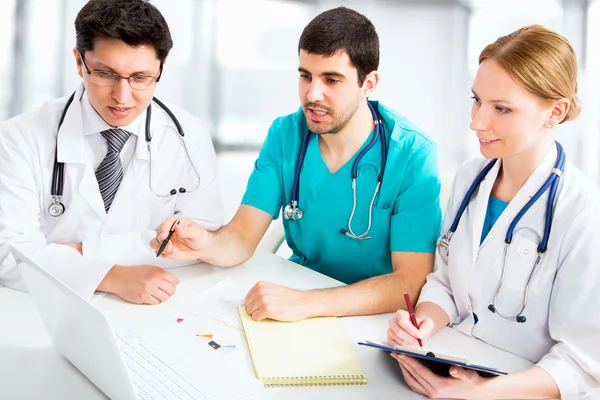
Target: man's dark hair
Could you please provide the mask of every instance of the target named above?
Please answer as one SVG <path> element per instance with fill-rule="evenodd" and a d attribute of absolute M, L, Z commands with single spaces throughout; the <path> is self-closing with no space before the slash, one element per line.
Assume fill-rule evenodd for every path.
<path fill-rule="evenodd" d="M 119 39 L 131 46 L 151 45 L 155 49 L 157 58 L 162 62 L 164 62 L 173 44 L 168 26 L 164 18 L 157 8 L 145 0 L 90 0 L 80 11 L 75 19 L 76 39 L 77 50 L 83 55 L 87 51 L 93 51 L 95 39 L 106 38 Z"/>
<path fill-rule="evenodd" d="M 330 57 L 339 52 L 344 51 L 348 54 L 351 64 L 357 69 L 359 87 L 363 84 L 366 77 L 369 73 L 378 69 L 379 63 L 379 39 L 375 28 L 369 19 L 355 11 L 342 6 L 324 12 L 315 17 L 304 29 L 300 38 L 298 48 L 298 54 L 302 49 L 312 54 L 324 55 Z"/>

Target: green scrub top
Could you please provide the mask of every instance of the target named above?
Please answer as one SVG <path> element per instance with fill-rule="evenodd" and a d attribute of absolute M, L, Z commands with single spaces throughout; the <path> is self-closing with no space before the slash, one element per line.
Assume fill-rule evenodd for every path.
<path fill-rule="evenodd" d="M 406 118 L 373 101 L 381 115 L 388 146 L 387 161 L 381 187 L 373 207 L 370 240 L 358 240 L 343 235 L 339 230 L 347 228 L 353 204 L 351 169 L 357 154 L 332 175 L 322 157 L 318 145 L 318 135 L 312 133 L 300 174 L 299 205 L 304 214 L 300 220 L 283 220 L 286 240 L 293 253 L 290 260 L 348 284 L 392 272 L 391 252 L 434 252 L 441 227 L 441 211 L 439 202 L 440 186 L 437 157 L 437 146 Z M 254 167 L 242 203 L 263 210 L 277 219 L 283 207 L 290 203 L 297 158 L 303 137 L 307 131 L 306 120 L 301 107 L 296 113 L 278 118 L 272 124 Z M 368 224 L 368 210 L 376 186 L 381 163 L 381 148 L 378 140 L 360 161 L 357 180 L 357 205 L 352 224 L 353 231 L 358 235 L 364 232 Z M 374 132 L 370 133 L 362 148 L 368 145 Z"/>

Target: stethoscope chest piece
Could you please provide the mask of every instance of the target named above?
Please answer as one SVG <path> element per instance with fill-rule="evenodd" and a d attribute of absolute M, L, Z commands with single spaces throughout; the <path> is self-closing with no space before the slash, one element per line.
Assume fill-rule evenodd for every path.
<path fill-rule="evenodd" d="M 298 203 L 297 201 L 293 201 L 286 205 L 286 206 L 283 211 L 283 215 L 286 220 L 293 220 L 295 221 L 300 220 L 303 216 L 303 210 L 298 207 Z"/>
<path fill-rule="evenodd" d="M 439 239 L 437 245 L 440 250 L 445 252 L 446 257 L 448 257 L 449 253 L 449 248 L 451 240 L 453 233 L 452 231 L 448 231 Z"/>
<path fill-rule="evenodd" d="M 53 196 L 52 200 L 52 204 L 50 205 L 48 209 L 48 213 L 53 217 L 58 217 L 64 214 L 65 210 L 65 206 L 61 203 L 59 198 L 55 196 Z"/>

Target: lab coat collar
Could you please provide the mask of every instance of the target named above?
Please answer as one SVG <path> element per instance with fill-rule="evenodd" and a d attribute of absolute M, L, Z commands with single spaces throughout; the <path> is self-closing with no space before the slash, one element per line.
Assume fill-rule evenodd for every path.
<path fill-rule="evenodd" d="M 136 147 L 135 158 L 143 160 L 149 160 L 149 144 L 146 140 L 146 130 L 145 132 L 147 110 L 143 114 L 143 119 L 140 119 L 138 130 L 138 138 Z M 158 127 L 168 125 L 171 123 L 167 117 L 166 119 L 166 114 L 159 105 L 154 102 L 150 103 L 151 111 L 151 120 L 150 133 L 153 138 L 156 133 Z M 156 150 L 156 146 L 152 149 Z"/>
<path fill-rule="evenodd" d="M 66 112 L 64 121 L 57 134 L 57 158 L 59 162 L 66 163 L 76 163 L 85 164 L 87 159 L 86 154 L 84 140 L 82 133 L 82 125 L 81 98 L 84 92 L 83 82 L 76 91 L 74 97 L 73 101 Z"/>
<path fill-rule="evenodd" d="M 554 166 L 558 155 L 558 151 L 555 143 L 553 143 L 551 148 L 541 162 L 536 168 L 516 196 L 514 197 L 520 200 L 528 201 L 540 188 L 550 175 L 551 171 Z"/>
<path fill-rule="evenodd" d="M 92 167 L 88 158 L 84 141 L 81 102 L 85 90 L 82 83 L 75 93 L 74 99 L 71 105 L 68 109 L 63 124 L 58 133 L 57 142 L 58 161 L 67 164 L 81 164 L 72 167 L 81 169 L 82 173 L 78 188 L 79 193 L 96 213 L 103 222 L 106 218 L 106 214 L 94 170 Z"/>

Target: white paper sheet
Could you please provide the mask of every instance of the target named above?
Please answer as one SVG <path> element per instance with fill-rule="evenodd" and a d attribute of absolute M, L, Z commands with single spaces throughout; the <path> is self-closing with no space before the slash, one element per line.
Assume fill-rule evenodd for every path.
<path fill-rule="evenodd" d="M 180 364 L 186 359 L 184 367 L 210 394 L 210 399 L 238 399 L 262 390 L 263 385 L 255 376 L 240 320 L 236 308 L 244 302 L 244 296 L 231 278 L 227 278 L 198 294 L 173 314 L 166 331 L 170 334 L 144 332 L 155 343 L 167 340 L 176 346 L 170 346 L 169 354 L 160 353 L 162 359 L 171 359 Z M 160 347 L 154 350 L 161 353 Z"/>

